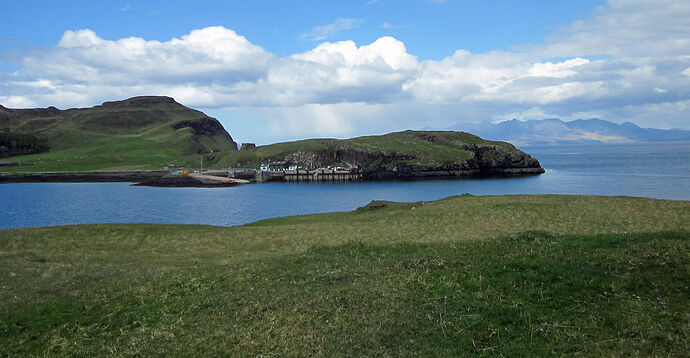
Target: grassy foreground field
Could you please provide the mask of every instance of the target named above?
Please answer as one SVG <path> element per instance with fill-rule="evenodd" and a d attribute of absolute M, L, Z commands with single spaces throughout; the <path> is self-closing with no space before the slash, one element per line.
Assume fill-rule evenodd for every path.
<path fill-rule="evenodd" d="M 376 202 L 352 212 L 282 218 L 232 228 L 166 225 L 96 225 L 0 230 L 0 356 L 219 356 L 223 355 L 316 356 L 538 356 L 561 355 L 600 356 L 688 356 L 690 344 L 690 202 L 614 197 L 554 196 L 471 197 L 467 195 L 433 202 L 413 203 Z"/>

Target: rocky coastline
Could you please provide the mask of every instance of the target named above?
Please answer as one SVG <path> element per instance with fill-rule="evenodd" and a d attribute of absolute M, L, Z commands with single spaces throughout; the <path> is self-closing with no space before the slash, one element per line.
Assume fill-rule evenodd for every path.
<path fill-rule="evenodd" d="M 77 173 L 73 172 L 31 173 L 0 173 L 0 184 L 17 183 L 77 183 L 100 182 L 129 182 L 136 186 L 171 187 L 217 187 L 228 186 L 228 184 L 211 184 L 203 183 L 192 176 L 182 175 L 172 175 L 166 171 L 123 171 L 119 172 L 89 172 Z"/>
<path fill-rule="evenodd" d="M 158 171 L 106 171 L 102 172 L 60 172 L 38 173 L 0 173 L 0 184 L 7 183 L 45 183 L 49 182 L 56 183 L 97 182 L 129 182 L 136 183 L 151 180 L 165 176 L 168 172 Z"/>
<path fill-rule="evenodd" d="M 74 183 L 97 182 L 129 182 L 136 186 L 169 187 L 220 187 L 229 186 L 225 184 L 209 184 L 203 183 L 191 176 L 183 175 L 172 175 L 168 172 L 162 171 L 124 171 L 122 172 L 89 172 L 77 173 L 73 172 L 31 173 L 0 173 L 0 184 L 17 183 Z M 465 178 L 498 177 L 539 175 L 545 172 L 540 166 L 536 167 L 474 168 L 434 167 L 408 166 L 393 170 L 363 171 L 360 181 L 415 180 Z M 244 175 L 229 176 L 232 178 L 245 179 L 253 183 L 258 183 L 278 180 L 283 181 L 283 176 L 273 180 L 259 179 L 262 173 L 257 170 L 253 173 L 243 172 Z"/>

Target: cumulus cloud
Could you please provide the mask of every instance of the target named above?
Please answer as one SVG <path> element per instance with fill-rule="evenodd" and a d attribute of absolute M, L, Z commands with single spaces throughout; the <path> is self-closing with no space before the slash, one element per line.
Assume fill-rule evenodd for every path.
<path fill-rule="evenodd" d="M 476 54 L 460 49 L 442 60 L 419 61 L 400 40 L 386 36 L 368 44 L 357 44 L 352 41 L 324 42 L 307 51 L 284 57 L 275 56 L 231 30 L 223 27 L 209 27 L 163 42 L 133 37 L 113 40 L 103 39 L 91 30 L 66 31 L 55 47 L 26 55 L 18 72 L 0 74 L 0 103 L 9 107 L 21 107 L 54 105 L 64 107 L 93 105 L 103 101 L 145 94 L 168 95 L 187 105 L 216 112 L 251 117 L 277 136 L 342 136 L 408 128 L 442 127 L 460 121 L 496 121 L 513 118 L 558 117 L 569 119 L 596 117 L 619 122 L 632 121 L 640 125 L 690 127 L 690 43 L 689 3 L 668 1 L 612 0 L 588 18 L 560 29 L 543 43 L 512 52 L 500 51 Z M 354 25 L 355 19 L 340 19 L 332 24 L 314 28 L 305 38 L 312 39 L 323 38 Z"/>
<path fill-rule="evenodd" d="M 254 45 L 233 31 L 222 27 L 207 27 L 166 42 L 150 41 L 134 37 L 112 41 L 104 40 L 90 30 L 66 31 L 56 47 L 40 58 L 27 58 L 24 63 L 25 70 L 36 71 L 62 79 L 83 82 L 98 82 L 111 84 L 135 82 L 171 82 L 188 81 L 226 83 L 232 83 L 244 80 L 256 80 L 264 75 L 273 56 L 258 46 Z"/>

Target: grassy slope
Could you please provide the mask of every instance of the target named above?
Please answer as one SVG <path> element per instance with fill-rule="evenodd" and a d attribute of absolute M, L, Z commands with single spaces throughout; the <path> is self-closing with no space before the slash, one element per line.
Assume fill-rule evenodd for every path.
<path fill-rule="evenodd" d="M 690 330 L 688 279 L 690 272 L 690 203 L 646 199 L 567 196 L 524 196 L 478 197 L 465 196 L 424 203 L 388 203 L 380 209 L 274 219 L 240 227 L 129 225 L 95 225 L 9 230 L 0 231 L 0 355 L 219 355 L 232 353 L 275 355 L 469 355 L 540 356 L 557 354 L 682 356 L 687 353 Z"/>
<path fill-rule="evenodd" d="M 26 113 L 14 117 L 4 126 L 16 132 L 34 134 L 47 139 L 52 151 L 39 154 L 16 156 L 4 159 L 8 162 L 20 162 L 26 166 L 0 168 L 1 172 L 89 171 L 107 169 L 159 169 L 163 166 L 173 163 L 177 165 L 198 165 L 199 160 L 198 149 L 192 140 L 192 131 L 189 127 L 175 130 L 170 125 L 180 121 L 205 117 L 204 113 L 181 106 L 177 103 L 151 103 L 145 104 L 121 106 L 101 106 L 85 109 L 74 109 L 58 112 L 53 115 L 33 115 Z M 209 148 L 227 148 L 221 137 L 208 136 L 202 139 L 201 146 Z"/>
<path fill-rule="evenodd" d="M 445 162 L 461 162 L 466 160 L 470 157 L 471 153 L 458 147 L 459 144 L 470 144 L 493 145 L 501 147 L 510 153 L 518 150 L 509 143 L 489 141 L 465 132 L 431 132 L 405 131 L 376 136 L 368 136 L 342 140 L 332 139 L 314 139 L 260 146 L 252 150 L 227 153 L 220 161 L 223 165 L 230 166 L 258 167 L 262 162 L 273 160 L 282 160 L 286 154 L 300 150 L 317 152 L 332 148 L 348 148 L 376 153 L 381 152 L 385 154 L 395 153 L 416 156 L 412 163 L 433 165 Z M 436 137 L 436 141 L 432 143 L 422 138 L 420 134 Z"/>

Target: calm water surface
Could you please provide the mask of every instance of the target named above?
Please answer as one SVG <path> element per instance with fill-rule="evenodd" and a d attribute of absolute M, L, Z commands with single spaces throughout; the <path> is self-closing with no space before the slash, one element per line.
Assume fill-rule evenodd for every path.
<path fill-rule="evenodd" d="M 526 194 L 580 194 L 636 196 L 678 200 L 690 200 L 690 143 L 617 145 L 586 145 L 546 147 L 520 147 L 540 161 L 547 173 L 538 176 L 494 179 L 438 180 L 328 184 L 324 183 L 276 183 L 254 184 L 228 188 L 156 188 L 131 186 L 127 183 L 33 183 L 0 185 L 0 228 L 93 223 L 158 223 L 203 224 L 227 226 L 243 224 L 268 218 L 335 211 L 349 211 L 375 200 L 407 201 L 434 200 L 465 193 L 477 195 Z"/>

